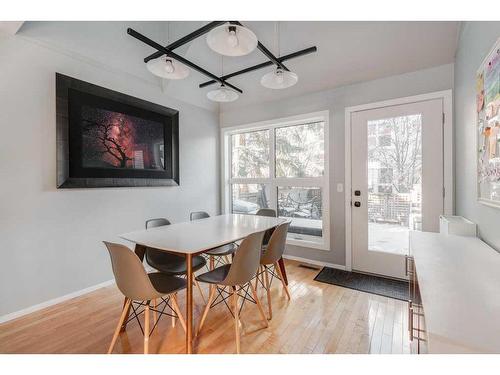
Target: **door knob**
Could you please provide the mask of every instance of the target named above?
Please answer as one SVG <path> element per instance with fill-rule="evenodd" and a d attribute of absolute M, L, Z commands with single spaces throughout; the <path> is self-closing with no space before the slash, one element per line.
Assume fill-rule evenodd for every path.
<path fill-rule="evenodd" d="M 362 204 L 358 201 L 354 202 L 354 204 L 355 207 L 360 207 L 361 205 Z"/>

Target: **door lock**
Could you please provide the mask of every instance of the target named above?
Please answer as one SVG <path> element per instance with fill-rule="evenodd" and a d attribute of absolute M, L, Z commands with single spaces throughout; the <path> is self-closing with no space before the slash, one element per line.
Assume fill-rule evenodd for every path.
<path fill-rule="evenodd" d="M 355 196 L 360 196 L 361 194 L 360 190 L 355 190 L 354 193 Z"/>
<path fill-rule="evenodd" d="M 358 201 L 354 202 L 354 204 L 355 207 L 360 207 L 361 205 L 362 204 Z"/>

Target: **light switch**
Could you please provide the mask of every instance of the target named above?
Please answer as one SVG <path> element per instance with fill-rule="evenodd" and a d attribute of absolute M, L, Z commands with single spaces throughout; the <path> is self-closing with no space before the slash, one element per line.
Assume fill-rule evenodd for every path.
<path fill-rule="evenodd" d="M 342 183 L 338 183 L 337 186 L 337 192 L 339 193 L 343 192 L 343 185 Z"/>

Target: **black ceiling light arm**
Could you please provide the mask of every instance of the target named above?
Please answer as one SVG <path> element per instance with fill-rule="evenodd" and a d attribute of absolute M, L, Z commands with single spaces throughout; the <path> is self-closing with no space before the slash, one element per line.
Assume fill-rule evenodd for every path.
<path fill-rule="evenodd" d="M 127 33 L 133 37 L 152 47 L 156 49 L 163 54 L 164 54 L 195 70 L 220 83 L 240 93 L 244 92 L 242 90 L 228 83 L 224 80 L 211 73 L 197 65 L 186 59 L 178 55 L 147 37 L 132 29 L 128 27 Z"/>
<path fill-rule="evenodd" d="M 275 64 L 271 61 L 267 61 L 262 63 L 225 75 L 220 77 L 223 81 L 233 77 L 246 73 L 260 69 Z M 281 62 L 301 56 L 308 54 L 313 53 L 317 51 L 317 47 L 313 46 L 287 55 L 285 55 L 277 59 Z M 200 84 L 199 87 L 201 88 L 215 83 L 218 81 L 212 80 Z"/>
<path fill-rule="evenodd" d="M 279 58 L 275 57 L 262 43 L 258 41 L 257 48 L 273 63 L 282 69 L 286 71 L 290 71 L 289 70 L 284 64 L 283 65 Z M 240 26 L 244 26 L 238 21 L 230 21 L 231 24 L 239 25 Z"/>
<path fill-rule="evenodd" d="M 208 32 L 214 28 L 223 24 L 228 21 L 213 21 L 196 30 L 174 42 L 165 47 L 165 48 L 169 50 L 173 50 L 191 41 Z M 160 51 L 158 51 L 144 58 L 144 62 L 146 63 L 151 60 L 160 57 L 165 54 Z"/>

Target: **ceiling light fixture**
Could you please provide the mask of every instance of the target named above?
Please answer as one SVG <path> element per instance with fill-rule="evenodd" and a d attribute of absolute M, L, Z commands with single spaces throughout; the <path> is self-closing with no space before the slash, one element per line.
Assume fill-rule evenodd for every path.
<path fill-rule="evenodd" d="M 146 64 L 147 69 L 153 74 L 157 76 L 162 78 L 167 79 L 177 80 L 186 78 L 190 73 L 188 68 L 183 64 L 172 58 L 168 56 L 162 56 L 155 59 L 149 60 Z M 168 22 L 167 27 L 167 40 L 169 43 L 170 37 L 170 22 Z"/>
<path fill-rule="evenodd" d="M 230 25 L 225 24 L 214 28 L 208 34 L 206 39 L 209 47 L 216 52 L 225 56 L 241 56 L 249 54 L 257 47 L 258 41 L 256 36 L 252 31 L 245 27 L 240 25 L 228 24 Z"/>
<path fill-rule="evenodd" d="M 264 75 L 261 79 L 261 83 L 264 87 L 272 89 L 284 89 L 290 87 L 294 85 L 298 82 L 298 77 L 295 73 L 281 69 L 278 66 L 275 70 Z"/>
<path fill-rule="evenodd" d="M 212 90 L 207 93 L 207 98 L 212 101 L 217 102 L 231 102 L 237 100 L 239 97 L 238 93 L 232 90 L 227 88 L 223 85 L 221 85 L 218 89 Z"/>
<path fill-rule="evenodd" d="M 166 79 L 170 79 L 174 80 L 183 79 L 187 77 L 190 73 L 188 68 L 183 64 L 174 59 L 167 56 L 162 56 L 158 58 L 151 60 L 146 63 L 147 69 L 153 74 L 159 77 Z"/>
<path fill-rule="evenodd" d="M 278 65 L 274 70 L 274 71 L 266 73 L 261 79 L 261 85 L 267 88 L 274 89 L 283 89 L 288 88 L 295 85 L 298 81 L 298 75 L 290 71 L 285 70 Z M 275 22 L 275 32 L 277 39 L 277 43 L 278 57 L 280 57 L 280 33 L 279 22 Z"/>
<path fill-rule="evenodd" d="M 207 93 L 207 98 L 212 101 L 219 102 L 231 102 L 237 100 L 239 97 L 238 93 L 233 90 L 229 89 L 222 82 L 218 89 L 212 90 Z M 221 55 L 221 76 L 225 75 L 224 74 L 224 59 Z"/>
<path fill-rule="evenodd" d="M 148 63 L 148 69 L 154 74 L 166 79 L 180 79 L 188 75 L 191 69 L 209 78 L 209 80 L 198 85 L 201 88 L 218 83 L 221 87 L 206 95 L 212 100 L 224 102 L 236 100 L 243 91 L 236 86 L 228 82 L 228 79 L 268 67 L 274 66 L 273 70 L 266 77 L 262 77 L 261 82 L 264 86 L 274 88 L 283 88 L 290 87 L 298 81 L 297 75 L 291 72 L 283 63 L 291 59 L 317 52 L 317 47 L 313 46 L 282 56 L 277 57 L 260 42 L 255 41 L 259 50 L 267 59 L 266 61 L 225 75 L 218 76 L 173 51 L 219 27 L 223 27 L 226 42 L 230 45 L 240 47 L 245 43 L 244 32 L 238 33 L 242 30 L 248 30 L 238 21 L 211 21 L 179 39 L 164 46 L 131 28 L 127 28 L 127 34 L 155 50 L 155 52 L 145 57 L 143 62 Z M 279 52 L 279 25 L 275 23 L 278 47 Z"/>

